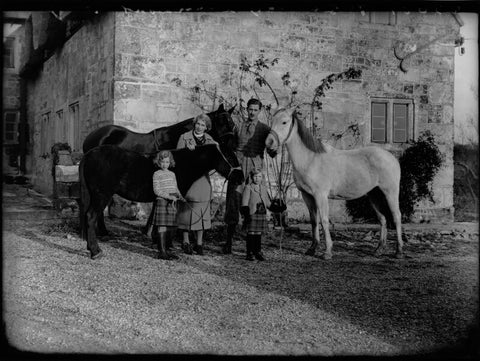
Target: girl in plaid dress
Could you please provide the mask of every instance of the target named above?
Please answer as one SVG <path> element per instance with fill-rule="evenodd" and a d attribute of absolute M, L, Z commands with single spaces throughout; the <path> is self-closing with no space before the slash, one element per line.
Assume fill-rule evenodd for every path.
<path fill-rule="evenodd" d="M 157 198 L 154 204 L 155 210 L 152 222 L 153 227 L 152 232 L 152 238 L 153 242 L 157 243 L 159 252 L 158 258 L 163 259 L 168 259 L 177 258 L 179 257 L 166 251 L 166 242 L 167 228 L 172 227 L 176 227 L 176 208 L 175 204 L 177 200 L 184 201 L 180 193 L 174 173 L 167 168 L 174 167 L 174 161 L 171 152 L 165 150 L 158 153 L 153 160 L 154 164 L 160 168 L 153 175 L 153 190 Z"/>
<path fill-rule="evenodd" d="M 260 169 L 253 169 L 250 174 L 251 182 L 245 186 L 242 196 L 242 203 L 241 212 L 244 217 L 244 221 L 247 225 L 246 252 L 246 259 L 251 261 L 255 258 L 260 261 L 264 261 L 265 257 L 261 251 L 261 237 L 264 232 L 268 230 L 267 225 L 266 209 L 270 208 L 271 202 L 265 184 L 262 183 L 263 174 Z"/>

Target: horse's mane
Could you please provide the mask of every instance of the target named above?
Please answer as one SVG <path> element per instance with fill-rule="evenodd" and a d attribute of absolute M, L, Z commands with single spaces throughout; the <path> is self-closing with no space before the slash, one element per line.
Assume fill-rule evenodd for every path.
<path fill-rule="evenodd" d="M 311 133 L 301 120 L 295 119 L 297 121 L 297 125 L 298 133 L 300 138 L 307 148 L 317 153 L 323 153 L 327 152 L 327 150 L 323 144 L 320 139 L 315 139 L 312 135 Z"/>

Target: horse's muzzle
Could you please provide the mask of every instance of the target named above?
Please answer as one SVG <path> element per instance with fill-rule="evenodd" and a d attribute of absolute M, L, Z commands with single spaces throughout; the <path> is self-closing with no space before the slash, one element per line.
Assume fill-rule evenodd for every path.
<path fill-rule="evenodd" d="M 267 137 L 265 143 L 266 151 L 269 156 L 273 158 L 277 155 L 277 150 L 278 146 L 275 138 L 273 135 L 273 133 L 270 133 Z"/>
<path fill-rule="evenodd" d="M 277 153 L 277 150 L 272 148 L 267 148 L 266 151 L 269 156 L 273 158 L 276 157 Z"/>

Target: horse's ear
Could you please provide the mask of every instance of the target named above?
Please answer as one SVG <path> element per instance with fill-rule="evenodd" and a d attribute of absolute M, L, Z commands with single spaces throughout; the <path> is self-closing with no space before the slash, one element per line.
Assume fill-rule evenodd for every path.
<path fill-rule="evenodd" d="M 236 104 L 227 111 L 229 112 L 227 113 L 232 114 L 236 106 Z"/>
<path fill-rule="evenodd" d="M 225 111 L 223 103 L 221 104 L 220 104 L 217 110 L 217 111 L 221 112 Z"/>

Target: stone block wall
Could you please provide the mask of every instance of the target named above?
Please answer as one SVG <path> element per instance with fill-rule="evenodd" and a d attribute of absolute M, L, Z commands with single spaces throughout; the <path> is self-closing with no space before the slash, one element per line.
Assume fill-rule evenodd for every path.
<path fill-rule="evenodd" d="M 446 161 L 434 183 L 435 203 L 422 203 L 418 209 L 438 218 L 451 218 L 453 211 L 453 72 L 454 51 L 453 42 L 460 29 L 450 13 L 397 13 L 393 19 L 389 14 L 376 17 L 390 18 L 391 25 L 372 22 L 368 13 L 251 12 L 185 13 L 129 11 L 115 13 L 115 46 L 114 123 L 142 132 L 174 123 L 197 114 L 202 110 L 190 100 L 191 95 L 186 88 L 202 83 L 210 89 L 215 89 L 232 105 L 239 101 L 239 65 L 242 57 L 252 62 L 261 55 L 268 59 L 279 58 L 279 62 L 266 73 L 268 80 L 279 96 L 288 96 L 288 90 L 282 86 L 281 76 L 288 71 L 297 88 L 299 98 L 311 100 L 314 90 L 327 75 L 345 70 L 352 66 L 362 69 L 363 73 L 360 80 L 335 82 L 323 100 L 323 110 L 306 116 L 313 122 L 324 139 L 340 149 L 370 145 L 370 100 L 375 97 L 409 99 L 414 109 L 413 139 L 426 129 L 435 132 Z M 296 219 L 309 218 L 294 186 L 289 194 Z M 344 133 L 352 122 L 359 125 L 360 137 L 346 136 L 337 141 L 332 141 L 332 133 Z M 273 104 L 273 98 L 268 89 L 256 87 L 256 93 L 265 104 Z M 334 201 L 333 219 L 345 220 L 346 214 L 342 205 Z M 402 63 L 406 73 L 399 68 L 400 62 L 394 55 L 394 46 L 402 56 L 419 49 Z M 405 145 L 388 143 L 381 146 L 396 153 L 401 152 Z M 207 111 L 219 105 L 205 99 L 202 104 Z M 240 94 L 245 100 L 254 95 L 254 91 Z M 445 36 L 432 43 L 440 34 Z"/>
<path fill-rule="evenodd" d="M 3 67 L 2 100 L 2 107 L 3 111 L 20 111 L 20 78 L 18 74 L 19 70 L 18 68 L 19 62 L 18 60 L 20 45 L 22 41 L 23 28 L 20 28 L 8 35 L 14 38 L 16 45 L 14 51 L 14 57 L 15 59 L 13 68 L 9 68 Z M 19 151 L 19 144 L 4 144 L 2 141 L 2 170 L 4 174 L 17 171 L 17 167 L 10 167 L 11 160 L 18 157 Z"/>
<path fill-rule="evenodd" d="M 70 106 L 77 103 L 80 121 L 78 127 L 70 130 L 77 132 L 80 141 L 75 145 L 65 138 L 52 137 L 52 142 L 68 142 L 74 151 L 81 150 L 81 144 L 88 133 L 92 130 L 107 123 L 112 123 L 113 115 L 114 50 L 114 13 L 108 13 L 99 15 L 85 23 L 74 35 L 43 64 L 43 68 L 38 77 L 28 82 L 28 121 L 30 125 L 30 137 L 35 145 L 32 150 L 33 173 L 33 181 L 36 188 L 46 194 L 51 194 L 53 189 L 52 166 L 52 158 L 49 152 L 41 154 L 39 146 L 42 135 L 42 115 L 49 113 L 50 119 L 50 131 L 54 132 L 64 125 L 56 123 L 56 113 L 63 110 L 63 122 L 67 122 L 70 116 Z M 36 42 L 41 41 L 41 37 L 36 36 Z M 49 151 L 53 143 L 47 147 Z"/>

